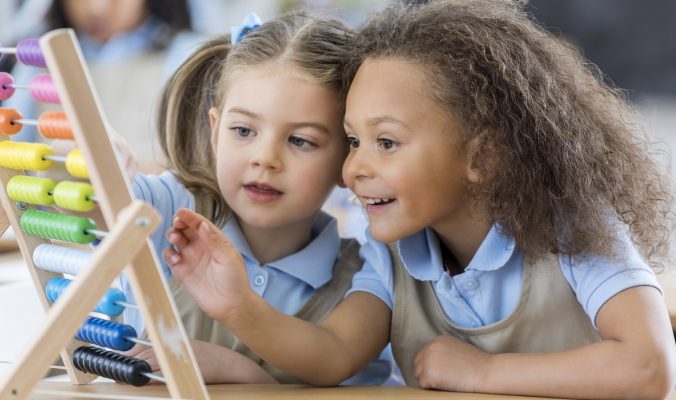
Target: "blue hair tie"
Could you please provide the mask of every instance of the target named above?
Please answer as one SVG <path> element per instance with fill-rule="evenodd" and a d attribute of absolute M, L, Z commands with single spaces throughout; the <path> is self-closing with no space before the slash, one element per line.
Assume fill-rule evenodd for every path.
<path fill-rule="evenodd" d="M 240 42 L 244 36 L 253 30 L 257 29 L 262 23 L 260 19 L 256 14 L 252 12 L 245 17 L 241 25 L 232 27 L 231 30 L 231 44 L 234 45 Z"/>

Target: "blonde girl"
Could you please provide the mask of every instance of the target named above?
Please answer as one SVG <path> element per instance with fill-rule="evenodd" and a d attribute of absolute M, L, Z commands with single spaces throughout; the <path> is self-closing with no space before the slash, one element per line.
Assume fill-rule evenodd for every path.
<path fill-rule="evenodd" d="M 133 186 L 137 196 L 152 204 L 165 218 L 165 226 L 152 237 L 158 250 L 169 246 L 165 233 L 179 207 L 193 210 L 218 226 L 219 232 L 228 237 L 237 260 L 245 266 L 247 288 L 277 311 L 317 323 L 331 311 L 349 289 L 352 275 L 362 267 L 357 241 L 340 241 L 335 219 L 321 211 L 321 207 L 341 176 L 341 167 L 347 153 L 343 126 L 342 69 L 351 30 L 337 21 L 314 18 L 302 13 L 292 13 L 262 24 L 242 27 L 243 38 L 231 46 L 231 37 L 223 37 L 205 44 L 182 65 L 165 88 L 160 106 L 159 130 L 161 147 L 168 162 L 168 171 L 158 176 L 136 176 Z M 207 382 L 290 382 L 298 380 L 269 364 L 246 346 L 230 331 L 202 311 L 175 280 L 168 267 L 164 266 L 177 306 L 193 344 L 198 362 Z M 346 383 L 376 385 L 386 381 L 390 373 L 390 362 L 379 358 Z M 158 367 L 152 350 L 139 346 L 129 353 L 151 361 L 153 368 Z M 138 313 L 131 310 L 124 317 L 140 332 L 143 326 Z M 218 286 L 217 278 L 208 272 L 200 278 L 213 287 Z M 129 283 L 123 280 L 122 285 L 129 293 Z"/>

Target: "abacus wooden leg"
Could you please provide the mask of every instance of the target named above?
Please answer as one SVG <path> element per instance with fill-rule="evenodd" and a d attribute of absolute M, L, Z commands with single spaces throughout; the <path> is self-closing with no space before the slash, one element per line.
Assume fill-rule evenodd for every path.
<path fill-rule="evenodd" d="M 10 224 L 8 217 L 5 211 L 1 208 L 0 209 L 0 236 L 2 236 L 6 231 L 9 228 Z"/>
<path fill-rule="evenodd" d="M 19 361 L 4 378 L 0 386 L 0 399 L 25 399 L 36 384 L 40 380 L 59 353 L 68 344 L 88 314 L 95 306 L 101 295 L 120 272 L 147 243 L 148 238 L 159 223 L 160 217 L 151 207 L 140 201 L 135 201 L 120 213 L 118 221 L 106 239 L 93 254 L 90 264 L 69 287 L 47 313 L 47 321 L 38 335 L 34 336 Z"/>
<path fill-rule="evenodd" d="M 8 217 L 7 214 L 1 206 L 0 208 L 0 236 L 5 233 L 5 232 L 11 225 Z M 0 141 L 5 140 L 9 140 L 9 137 L 5 135 L 1 134 L 0 135 Z M 0 174 L 4 173 L 3 172 L 0 168 Z M 5 182 L 5 179 L 0 180 Z"/>

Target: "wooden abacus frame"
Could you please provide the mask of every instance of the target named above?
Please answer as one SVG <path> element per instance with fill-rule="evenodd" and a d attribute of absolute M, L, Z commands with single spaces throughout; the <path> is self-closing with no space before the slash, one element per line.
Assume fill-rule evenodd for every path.
<path fill-rule="evenodd" d="M 22 172 L 0 167 L 0 196 L 5 213 L 0 208 L 0 234 L 12 225 L 41 302 L 47 313 L 47 320 L 41 331 L 30 342 L 18 361 L 0 383 L 0 399 L 25 399 L 48 370 L 59 352 L 73 384 L 85 384 L 97 377 L 76 370 L 71 362 L 72 350 L 85 344 L 74 339 L 75 333 L 114 279 L 124 269 L 145 322 L 145 326 L 172 398 L 208 399 L 209 397 L 187 337 L 148 237 L 159 223 L 159 215 L 149 206 L 133 199 L 130 186 L 120 165 L 110 140 L 105 122 L 75 35 L 71 29 L 59 29 L 46 34 L 40 38 L 40 47 L 59 94 L 63 108 L 74 133 L 75 141 L 83 155 L 109 234 L 92 254 L 92 258 L 77 278 L 51 307 L 44 291 L 46 282 L 56 274 L 36 268 L 32 260 L 33 249 L 46 240 L 25 236 L 18 225 L 23 210 L 10 200 L 5 189 L 9 178 Z M 9 139 L 0 134 L 0 141 Z"/>

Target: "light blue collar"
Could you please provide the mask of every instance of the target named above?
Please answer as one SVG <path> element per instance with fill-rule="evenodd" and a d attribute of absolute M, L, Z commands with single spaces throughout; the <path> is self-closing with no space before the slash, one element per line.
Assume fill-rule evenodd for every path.
<path fill-rule="evenodd" d="M 425 281 L 438 281 L 444 273 L 439 239 L 434 231 L 430 228 L 426 228 L 397 242 L 396 246 L 404 266 L 415 279 Z M 496 270 L 507 264 L 514 252 L 515 246 L 514 240 L 502 234 L 498 224 L 494 224 L 465 270 L 490 271 Z"/>
<path fill-rule="evenodd" d="M 340 238 L 338 232 L 336 219 L 321 211 L 314 221 L 311 231 L 311 242 L 305 247 L 299 251 L 283 258 L 273 261 L 266 265 L 290 275 L 306 283 L 316 289 L 322 286 L 332 279 L 333 267 L 338 256 L 340 248 Z M 230 218 L 223 229 L 225 234 L 239 251 L 248 263 L 259 264 L 244 237 L 235 218 Z"/>

